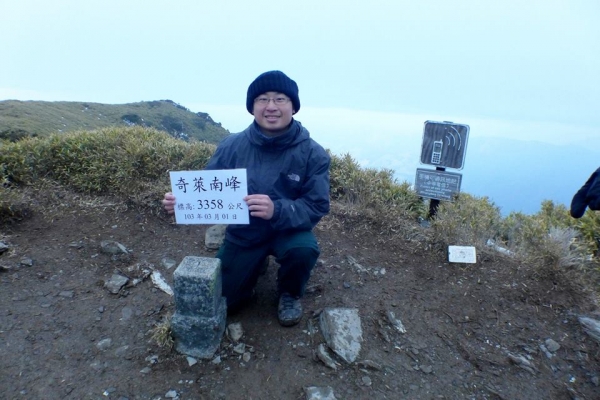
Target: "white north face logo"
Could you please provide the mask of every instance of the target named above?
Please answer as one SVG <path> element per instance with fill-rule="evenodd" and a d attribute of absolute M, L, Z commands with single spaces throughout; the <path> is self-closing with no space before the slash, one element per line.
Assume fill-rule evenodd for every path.
<path fill-rule="evenodd" d="M 288 175 L 288 178 L 291 180 L 298 182 L 300 181 L 300 179 L 299 175 L 295 174 L 296 173 L 292 173 Z"/>

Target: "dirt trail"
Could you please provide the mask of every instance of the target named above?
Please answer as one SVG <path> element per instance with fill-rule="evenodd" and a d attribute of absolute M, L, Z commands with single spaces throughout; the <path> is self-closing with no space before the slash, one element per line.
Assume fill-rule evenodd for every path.
<path fill-rule="evenodd" d="M 376 233 L 354 234 L 347 227 L 335 230 L 316 229 L 323 253 L 304 300 L 305 317 L 298 326 L 285 329 L 276 320 L 275 269 L 269 269 L 259 282 L 257 298 L 239 313 L 228 317 L 228 323 L 241 322 L 245 334 L 240 340 L 251 357 L 245 361 L 225 337 L 214 361 L 202 360 L 191 366 L 186 357 L 159 347 L 151 338 L 151 329 L 174 311 L 172 297 L 155 288 L 149 279 L 116 295 L 109 293 L 103 284 L 116 272 L 134 274 L 128 267 L 152 264 L 171 282 L 173 269 L 166 269 L 161 260 L 167 256 L 179 262 L 186 255 L 215 256 L 203 246 L 205 226 L 175 226 L 170 220 L 133 211 L 98 207 L 71 210 L 49 221 L 36 212 L 29 219 L 0 228 L 0 240 L 11 247 L 0 259 L 0 398 L 13 399 L 154 399 L 176 396 L 181 399 L 303 399 L 305 386 L 332 387 L 337 399 L 599 399 L 600 352 L 598 343 L 584 333 L 576 317 L 581 314 L 599 317 L 583 296 L 558 282 L 539 276 L 507 260 L 480 260 L 474 265 L 447 264 L 442 255 L 425 252 L 420 244 L 395 238 L 383 241 Z M 333 370 L 315 358 L 316 347 L 324 341 L 318 330 L 318 314 L 324 307 L 356 307 L 359 311 L 365 338 L 358 363 Z M 98 250 L 102 240 L 116 240 L 132 251 L 132 258 L 116 260 Z M 403 334 L 394 329 L 386 315 L 391 310 L 408 330 Z M 365 269 L 361 271 L 348 262 L 350 256 Z"/>

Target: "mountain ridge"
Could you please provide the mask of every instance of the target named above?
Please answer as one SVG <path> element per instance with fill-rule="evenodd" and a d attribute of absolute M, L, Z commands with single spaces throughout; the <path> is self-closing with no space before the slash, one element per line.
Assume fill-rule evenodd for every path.
<path fill-rule="evenodd" d="M 5 100 L 0 102 L 0 139 L 7 139 L 13 141 L 27 137 L 46 136 L 51 134 L 81 130 L 92 130 L 104 128 L 110 126 L 128 126 L 137 125 L 153 128 L 164 131 L 175 137 L 186 140 L 193 139 L 215 144 L 231 133 L 212 119 L 209 114 L 200 112 L 195 113 L 183 106 L 171 100 L 142 101 L 137 103 L 111 104 L 88 102 L 56 101 L 35 101 Z"/>

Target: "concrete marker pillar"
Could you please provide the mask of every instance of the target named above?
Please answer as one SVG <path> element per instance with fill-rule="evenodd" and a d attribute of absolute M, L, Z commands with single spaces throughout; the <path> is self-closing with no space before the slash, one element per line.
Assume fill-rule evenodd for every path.
<path fill-rule="evenodd" d="M 186 256 L 174 272 L 174 295 L 176 311 L 171 320 L 171 330 L 174 338 L 176 351 L 189 356 L 206 359 L 212 358 L 219 346 L 225 330 L 226 316 L 226 299 L 222 295 L 221 263 L 219 259 L 202 257 Z"/>

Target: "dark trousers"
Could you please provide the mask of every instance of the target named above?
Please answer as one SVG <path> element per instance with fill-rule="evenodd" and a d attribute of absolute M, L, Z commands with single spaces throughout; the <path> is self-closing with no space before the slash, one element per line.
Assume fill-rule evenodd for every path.
<path fill-rule="evenodd" d="M 266 258 L 273 254 L 280 265 L 277 276 L 278 293 L 288 293 L 293 296 L 300 297 L 304 295 L 305 288 L 311 272 L 320 253 L 316 238 L 311 231 L 301 231 L 299 232 L 282 232 L 268 242 L 250 247 L 243 247 L 225 240 L 221 246 L 216 256 L 221 260 L 222 278 L 222 291 L 227 300 L 228 309 L 236 309 L 251 297 Z"/>

